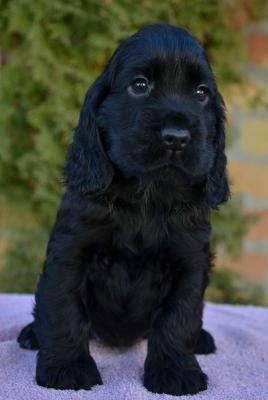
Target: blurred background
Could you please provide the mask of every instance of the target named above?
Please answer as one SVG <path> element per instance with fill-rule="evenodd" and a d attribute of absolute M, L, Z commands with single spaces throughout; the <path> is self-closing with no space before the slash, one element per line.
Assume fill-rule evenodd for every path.
<path fill-rule="evenodd" d="M 86 90 L 102 69 L 115 48 L 120 42 L 145 24 L 160 22 L 186 27 L 200 40 L 209 55 L 220 89 L 226 101 L 228 122 L 227 126 L 229 167 L 233 193 L 232 200 L 221 208 L 221 213 L 213 213 L 213 232 L 212 245 L 217 254 L 212 284 L 207 293 L 207 298 L 215 302 L 268 304 L 268 25 L 267 0 L 102 0 L 2 0 L 0 4 L 0 62 L 1 66 L 0 93 L 0 292 L 33 292 L 44 260 L 47 239 L 54 220 L 60 197 L 64 189 L 62 183 L 62 171 L 66 149 L 79 116 L 79 112 Z"/>

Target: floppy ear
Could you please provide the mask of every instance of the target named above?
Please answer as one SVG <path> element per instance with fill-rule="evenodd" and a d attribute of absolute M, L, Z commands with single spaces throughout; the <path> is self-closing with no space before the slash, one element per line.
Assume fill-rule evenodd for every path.
<path fill-rule="evenodd" d="M 216 151 L 214 163 L 209 175 L 207 179 L 207 191 L 208 197 L 211 207 L 217 209 L 218 205 L 228 200 L 230 193 L 226 168 L 227 159 L 225 153 L 225 108 L 223 100 L 220 94 L 218 92 L 217 96 L 218 96 L 216 108 L 216 135 L 214 141 Z"/>
<path fill-rule="evenodd" d="M 88 91 L 85 98 L 80 114 L 79 121 L 74 133 L 73 141 L 70 146 L 67 155 L 65 170 L 65 180 L 67 187 L 72 190 L 77 191 L 83 194 L 96 194 L 104 192 L 111 182 L 113 177 L 113 168 L 104 150 L 101 142 L 99 130 L 96 121 L 96 115 L 97 109 L 107 94 L 108 90 L 108 84 L 105 71 L 94 83 Z"/>

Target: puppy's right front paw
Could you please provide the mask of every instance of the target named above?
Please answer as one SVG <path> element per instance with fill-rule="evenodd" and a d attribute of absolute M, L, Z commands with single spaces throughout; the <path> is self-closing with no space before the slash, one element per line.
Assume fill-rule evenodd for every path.
<path fill-rule="evenodd" d="M 75 390 L 84 389 L 89 390 L 95 385 L 102 385 L 102 380 L 95 362 L 91 356 L 81 359 L 59 366 L 55 359 L 55 366 L 51 365 L 46 366 L 44 360 L 42 360 L 42 356 L 39 356 L 37 363 L 36 378 L 38 385 L 50 388 L 61 389 L 71 389 Z"/>

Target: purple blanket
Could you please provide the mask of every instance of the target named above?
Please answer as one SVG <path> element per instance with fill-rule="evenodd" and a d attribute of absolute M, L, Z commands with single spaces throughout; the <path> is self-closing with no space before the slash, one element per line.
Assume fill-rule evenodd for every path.
<path fill-rule="evenodd" d="M 218 349 L 216 355 L 198 356 L 201 366 L 209 378 L 208 390 L 194 396 L 175 397 L 168 395 L 159 395 L 150 393 L 142 386 L 143 364 L 146 352 L 146 340 L 125 352 L 112 350 L 95 342 L 90 343 L 91 351 L 96 361 L 105 385 L 95 387 L 90 391 L 60 391 L 39 387 L 34 381 L 36 352 L 29 351 L 20 349 L 16 341 L 16 336 L 23 325 L 31 321 L 31 313 L 33 302 L 33 297 L 29 295 L 11 295 L 1 294 L 0 299 L 0 400 L 7 400 L 66 400 L 156 400 L 161 399 L 165 400 L 177 398 L 199 400 L 268 400 L 268 309 L 261 307 L 206 304 L 204 320 L 205 326 L 215 337 Z"/>

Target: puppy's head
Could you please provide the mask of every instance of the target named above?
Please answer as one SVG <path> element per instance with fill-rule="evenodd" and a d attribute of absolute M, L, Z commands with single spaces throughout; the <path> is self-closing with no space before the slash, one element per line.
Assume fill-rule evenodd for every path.
<path fill-rule="evenodd" d="M 102 74 L 88 91 L 67 159 L 66 172 L 67 184 L 73 189 L 88 193 L 97 193 L 105 191 L 112 181 L 114 175 L 118 170 L 125 178 L 149 176 L 153 179 L 172 179 L 176 185 L 176 177 L 182 175 L 192 181 L 204 182 L 210 203 L 213 207 L 226 200 L 229 193 L 225 169 L 226 165 L 224 123 L 224 106 L 216 85 L 214 77 L 203 49 L 196 39 L 185 30 L 166 25 L 155 25 L 146 27 L 122 43 L 115 52 Z"/>

